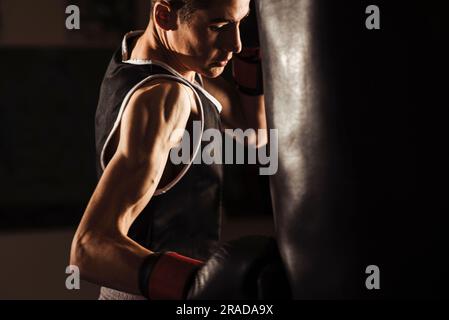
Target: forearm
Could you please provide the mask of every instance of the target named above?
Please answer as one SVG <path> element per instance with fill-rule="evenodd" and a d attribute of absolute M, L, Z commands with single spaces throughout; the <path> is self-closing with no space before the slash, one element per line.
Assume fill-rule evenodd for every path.
<path fill-rule="evenodd" d="M 259 48 L 245 48 L 233 59 L 233 75 L 235 83 L 235 87 L 238 93 L 240 103 L 243 116 L 245 123 L 247 129 L 252 129 L 256 131 L 256 146 L 261 146 L 267 144 L 267 127 L 265 106 L 264 99 L 262 68 L 260 53 Z"/>
<path fill-rule="evenodd" d="M 154 192 L 159 177 L 158 173 L 148 173 L 146 167 L 130 165 L 123 157 L 116 156 L 111 162 L 106 169 L 88 205 L 74 238 L 71 253 L 71 263 L 79 267 L 82 278 L 94 283 L 130 293 L 139 294 L 138 283 L 138 271 L 143 259 L 151 252 L 126 236 L 133 222 L 149 201 Z"/>
<path fill-rule="evenodd" d="M 89 235 L 85 234 L 74 240 L 71 258 L 71 263 L 79 266 L 81 277 L 85 280 L 110 288 L 138 295 L 140 294 L 138 283 L 138 272 L 144 258 L 152 252 L 125 236 L 115 236 L 98 234 L 96 235 Z"/>
<path fill-rule="evenodd" d="M 241 103 L 241 108 L 243 116 L 245 120 L 245 129 L 253 129 L 256 134 L 256 140 L 251 143 L 257 146 L 264 146 L 267 142 L 267 126 L 265 104 L 263 95 L 257 96 L 250 96 L 239 92 L 239 96 Z"/>

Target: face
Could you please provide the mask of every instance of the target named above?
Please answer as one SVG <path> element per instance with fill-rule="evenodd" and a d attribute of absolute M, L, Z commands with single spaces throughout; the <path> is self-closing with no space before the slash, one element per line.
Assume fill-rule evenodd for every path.
<path fill-rule="evenodd" d="M 194 71 L 206 77 L 217 77 L 222 73 L 225 67 L 234 54 L 240 52 L 242 46 L 239 33 L 240 22 L 249 14 L 249 6 L 250 0 L 225 0 L 223 1 L 216 1 L 207 9 L 199 10 L 195 11 L 187 21 L 181 21 L 178 17 L 178 29 L 167 34 L 167 41 L 171 51 L 176 52 L 176 58 L 181 65 L 188 70 Z"/>

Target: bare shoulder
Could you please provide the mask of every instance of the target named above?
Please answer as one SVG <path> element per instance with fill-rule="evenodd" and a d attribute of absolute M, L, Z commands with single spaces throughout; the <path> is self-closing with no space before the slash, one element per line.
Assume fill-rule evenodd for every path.
<path fill-rule="evenodd" d="M 188 87 L 182 84 L 172 81 L 161 82 L 150 84 L 137 90 L 132 96 L 123 115 L 120 128 L 119 150 L 128 155 L 134 154 L 139 159 L 143 159 L 153 154 L 168 150 L 179 142 L 181 136 L 174 133 L 184 130 L 190 115 L 192 107 L 193 99 Z"/>
<path fill-rule="evenodd" d="M 190 88 L 180 83 L 173 81 L 163 81 L 156 83 L 151 83 L 137 90 L 132 96 L 129 102 L 123 117 L 123 122 L 130 121 L 135 125 L 140 122 L 144 125 L 150 121 L 153 127 L 157 128 L 161 125 L 178 126 L 178 124 L 187 121 L 194 104 L 193 94 Z"/>
<path fill-rule="evenodd" d="M 164 80 L 157 83 L 150 83 L 143 87 L 138 89 L 132 96 L 129 102 L 127 109 L 133 112 L 144 113 L 159 114 L 163 113 L 165 119 L 169 119 L 174 116 L 180 113 L 189 113 L 192 106 L 193 94 L 188 87 L 175 81 L 168 81 Z"/>

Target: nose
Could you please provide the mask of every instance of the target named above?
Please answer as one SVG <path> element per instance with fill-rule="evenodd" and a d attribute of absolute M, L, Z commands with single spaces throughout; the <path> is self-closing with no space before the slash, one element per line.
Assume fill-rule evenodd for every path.
<path fill-rule="evenodd" d="M 241 37 L 240 36 L 239 24 L 235 23 L 233 27 L 234 28 L 230 28 L 229 32 L 227 32 L 225 43 L 225 47 L 226 51 L 228 51 L 237 54 L 235 53 L 240 53 L 242 49 Z"/>

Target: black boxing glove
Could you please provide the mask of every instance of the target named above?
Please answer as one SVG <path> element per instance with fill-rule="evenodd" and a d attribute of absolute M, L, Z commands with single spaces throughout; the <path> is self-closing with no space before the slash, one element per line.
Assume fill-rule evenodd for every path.
<path fill-rule="evenodd" d="M 276 242 L 273 238 L 261 236 L 249 236 L 222 244 L 196 273 L 193 278 L 192 282 L 187 290 L 186 298 L 190 300 L 214 300 L 225 299 L 238 300 L 255 299 L 278 298 L 282 296 L 288 295 L 289 290 Z"/>
<path fill-rule="evenodd" d="M 284 264 L 280 257 L 276 259 L 269 264 L 264 267 L 258 277 L 257 285 L 258 291 L 258 300 L 288 300 L 292 298 L 291 291 Z"/>
<path fill-rule="evenodd" d="M 150 300 L 169 299 L 198 299 L 205 300 L 228 299 L 278 299 L 287 295 L 289 290 L 276 242 L 273 238 L 258 236 L 248 236 L 219 245 L 211 256 L 205 263 L 173 252 L 151 254 L 143 263 L 139 273 L 139 281 L 141 293 Z"/>

